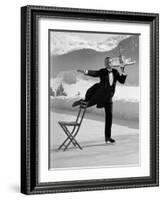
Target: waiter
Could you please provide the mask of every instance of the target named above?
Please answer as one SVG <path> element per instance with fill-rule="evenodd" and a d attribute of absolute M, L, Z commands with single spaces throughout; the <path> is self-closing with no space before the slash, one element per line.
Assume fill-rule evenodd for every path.
<path fill-rule="evenodd" d="M 94 106 L 95 105 L 99 108 L 104 108 L 105 112 L 105 141 L 107 144 L 110 143 L 114 143 L 115 141 L 111 136 L 112 119 L 113 107 L 113 103 L 112 99 L 114 95 L 117 81 L 123 84 L 124 84 L 126 79 L 127 75 L 124 70 L 124 66 L 122 62 L 120 65 L 120 69 L 121 73 L 117 72 L 119 71 L 113 68 L 113 66 L 112 57 L 106 57 L 104 61 L 105 66 L 106 67 L 96 71 L 92 70 L 77 70 L 77 71 L 89 76 L 95 77 L 99 77 L 101 82 L 97 83 L 87 90 L 85 97 L 85 100 L 81 100 L 74 102 L 72 106 L 74 107 L 80 105 L 81 103 L 86 105 L 86 107 Z"/>

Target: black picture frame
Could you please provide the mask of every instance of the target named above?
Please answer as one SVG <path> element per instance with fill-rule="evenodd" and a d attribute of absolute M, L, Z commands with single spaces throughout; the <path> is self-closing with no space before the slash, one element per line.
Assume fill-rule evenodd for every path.
<path fill-rule="evenodd" d="M 159 186 L 159 14 L 155 13 L 122 12 L 122 11 L 93 10 L 89 9 L 67 8 L 55 7 L 30 6 L 21 7 L 21 192 L 25 194 L 57 193 L 60 192 L 71 192 L 95 190 L 102 190 L 126 188 L 133 188 L 144 187 Z M 150 24 L 150 103 L 150 176 L 144 177 L 119 178 L 75 181 L 49 182 L 39 183 L 38 178 L 38 164 L 39 166 L 38 157 L 38 140 L 39 136 L 38 127 L 38 100 L 39 102 L 38 93 L 38 73 L 39 69 L 38 65 L 37 38 L 37 20 L 39 17 L 54 18 L 85 20 L 122 22 L 131 23 Z"/>

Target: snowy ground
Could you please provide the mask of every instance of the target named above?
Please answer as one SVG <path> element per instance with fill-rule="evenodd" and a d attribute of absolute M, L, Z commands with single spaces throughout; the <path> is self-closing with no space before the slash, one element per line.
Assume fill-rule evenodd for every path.
<path fill-rule="evenodd" d="M 96 83 L 100 81 L 97 79 L 87 77 L 78 73 L 76 74 L 72 74 L 75 72 L 71 71 L 66 71 L 68 72 L 64 72 L 57 74 L 59 75 L 55 78 L 50 80 L 50 85 L 52 89 L 55 94 L 55 98 L 51 96 L 50 103 L 50 107 L 53 108 L 75 111 L 77 111 L 76 108 L 72 108 L 72 103 L 75 101 L 85 97 L 85 94 L 88 89 L 89 88 Z M 139 120 L 139 114 L 140 92 L 140 87 L 138 86 L 128 86 L 121 84 L 117 84 L 115 93 L 113 99 L 114 103 L 113 110 L 114 116 L 116 119 L 131 120 Z M 94 114 L 103 115 L 103 109 L 98 109 L 94 106 L 90 108 L 88 108 L 87 112 Z M 67 96 L 56 96 L 56 91 L 58 87 L 61 83 Z"/>
<path fill-rule="evenodd" d="M 113 110 L 114 116 L 116 119 L 131 120 L 139 120 L 139 110 L 140 92 L 140 88 L 138 87 L 124 86 L 118 86 L 117 85 L 115 94 L 113 99 L 114 103 Z M 85 93 L 89 87 L 93 84 L 93 82 L 80 80 L 75 84 L 70 85 L 64 84 L 65 92 L 69 95 L 67 96 L 63 96 L 51 97 L 50 103 L 51 103 L 50 107 L 54 107 L 58 109 L 71 110 L 76 110 L 76 108 L 72 108 L 72 106 L 73 102 L 82 98 L 84 98 L 85 94 Z M 89 108 L 88 107 L 88 112 L 92 113 L 94 114 L 103 115 L 103 109 L 98 109 L 94 106 Z M 80 95 L 75 95 L 75 94 L 80 91 Z"/>
<path fill-rule="evenodd" d="M 95 115 L 90 113 L 86 113 L 86 114 L 79 132 L 76 138 L 80 145 L 82 146 L 83 150 L 81 150 L 72 146 L 65 152 L 57 150 L 58 146 L 63 142 L 66 136 L 61 128 L 58 124 L 58 121 L 73 121 L 77 115 L 76 111 L 57 110 L 53 108 L 50 114 L 50 168 L 55 168 L 62 169 L 60 168 L 79 167 L 89 167 L 110 166 L 139 165 L 139 128 L 138 121 L 120 120 L 117 119 L 113 121 L 112 132 L 112 137 L 116 139 L 116 144 L 112 145 L 106 145 L 104 141 L 104 117 L 101 115 Z"/>

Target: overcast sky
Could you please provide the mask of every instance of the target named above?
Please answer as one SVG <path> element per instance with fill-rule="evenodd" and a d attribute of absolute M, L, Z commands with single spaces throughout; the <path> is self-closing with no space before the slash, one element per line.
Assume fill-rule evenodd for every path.
<path fill-rule="evenodd" d="M 100 34 L 95 33 L 91 33 L 71 32 L 61 32 L 51 31 L 50 36 L 50 50 L 52 55 L 62 55 L 76 50 L 85 49 L 91 49 L 97 51 L 109 51 L 115 48 L 119 43 L 121 41 L 125 39 L 131 35 L 117 34 L 104 34 L 100 33 Z"/>

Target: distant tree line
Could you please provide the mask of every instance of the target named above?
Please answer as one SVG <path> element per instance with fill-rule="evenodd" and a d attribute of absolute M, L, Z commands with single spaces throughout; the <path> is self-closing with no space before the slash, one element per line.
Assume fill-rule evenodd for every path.
<path fill-rule="evenodd" d="M 66 91 L 65 93 L 63 85 L 61 82 L 58 87 L 54 92 L 50 86 L 50 96 L 67 96 Z"/>

